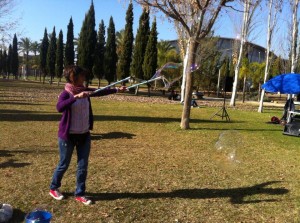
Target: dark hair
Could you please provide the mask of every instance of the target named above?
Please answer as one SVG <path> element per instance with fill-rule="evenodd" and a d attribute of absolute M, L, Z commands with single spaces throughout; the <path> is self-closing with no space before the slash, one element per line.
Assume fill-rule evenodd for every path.
<path fill-rule="evenodd" d="M 88 70 L 85 69 L 80 67 L 81 66 L 73 65 L 69 65 L 64 68 L 64 72 L 63 74 L 66 79 L 67 82 L 73 84 L 77 82 L 79 76 L 82 75 L 84 75 L 88 80 L 89 74 Z"/>

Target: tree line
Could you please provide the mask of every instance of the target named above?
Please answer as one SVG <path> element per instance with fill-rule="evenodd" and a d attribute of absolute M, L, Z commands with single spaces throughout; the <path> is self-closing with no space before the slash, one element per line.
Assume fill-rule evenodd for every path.
<path fill-rule="evenodd" d="M 129 4 L 126 12 L 126 24 L 123 30 L 116 32 L 113 17 L 110 18 L 107 30 L 103 20 L 100 21 L 97 32 L 96 29 L 94 4 L 92 2 L 88 11 L 85 16 L 78 39 L 74 37 L 74 25 L 71 16 L 67 28 L 66 42 L 64 43 L 62 29 L 57 36 L 55 26 L 50 34 L 45 27 L 43 38 L 40 43 L 36 42 L 31 42 L 30 38 L 22 38 L 19 43 L 15 33 L 13 43 L 9 45 L 8 50 L 0 49 L 0 72 L 4 74 L 9 78 L 9 74 L 13 74 L 14 78 L 18 78 L 21 73 L 28 75 L 30 68 L 35 70 L 35 77 L 40 79 L 44 83 L 46 77 L 49 77 L 49 82 L 52 83 L 55 76 L 60 83 L 64 67 L 72 64 L 76 64 L 89 70 L 91 74 L 89 81 L 96 78 L 100 88 L 100 79 L 105 78 L 109 84 L 118 79 L 123 79 L 129 76 L 134 76 L 140 79 L 150 79 L 155 72 L 157 68 L 162 62 L 168 60 L 168 52 L 172 52 L 169 57 L 174 57 L 175 48 L 163 40 L 158 44 L 156 21 L 155 17 L 150 28 L 150 19 L 149 12 L 145 7 L 140 17 L 138 30 L 135 39 L 133 33 L 133 7 L 132 3 Z M 19 71 L 21 64 L 24 64 L 22 72 Z M 30 56 L 30 52 L 34 52 L 34 56 Z M 24 56 L 18 56 L 20 51 Z M 168 50 L 164 52 L 160 51 Z"/>

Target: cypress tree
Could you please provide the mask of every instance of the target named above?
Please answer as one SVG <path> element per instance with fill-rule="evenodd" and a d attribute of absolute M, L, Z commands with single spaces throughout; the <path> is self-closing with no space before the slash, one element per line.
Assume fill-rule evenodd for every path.
<path fill-rule="evenodd" d="M 46 67 L 47 63 L 47 53 L 49 45 L 48 34 L 47 35 L 47 30 L 45 27 L 44 36 L 42 42 L 40 46 L 40 68 L 43 74 L 43 83 L 44 83 L 46 75 L 47 75 L 47 71 Z M 40 82 L 41 80 L 41 73 L 40 75 Z"/>
<path fill-rule="evenodd" d="M 9 46 L 7 58 L 6 63 L 7 71 L 8 75 L 9 77 L 9 75 L 12 71 L 11 67 L 12 63 L 12 45 L 10 44 Z"/>
<path fill-rule="evenodd" d="M 157 67 L 157 34 L 158 36 L 156 24 L 156 20 L 155 18 L 152 24 L 150 35 L 147 43 L 145 55 L 142 67 L 143 69 L 144 74 L 144 78 L 148 80 L 149 79 L 155 74 Z M 148 84 L 148 96 L 150 96 L 150 84 Z"/>
<path fill-rule="evenodd" d="M 72 17 L 71 16 L 69 23 L 67 27 L 67 37 L 65 49 L 65 65 L 73 65 L 74 63 L 75 54 L 74 47 L 74 27 L 72 19 Z"/>
<path fill-rule="evenodd" d="M 144 78 L 148 80 L 149 79 L 155 74 L 157 67 L 157 34 L 158 36 L 156 24 L 156 19 L 155 19 L 152 25 L 150 34 L 146 49 L 143 65 Z"/>
<path fill-rule="evenodd" d="M 100 81 L 104 74 L 104 62 L 105 44 L 105 27 L 104 22 L 102 19 L 99 25 L 98 36 L 96 47 L 95 50 L 94 64 L 93 69 L 93 74 L 97 77 L 98 81 L 98 89 L 100 86 Z"/>
<path fill-rule="evenodd" d="M 57 42 L 56 57 L 56 68 L 55 66 L 56 76 L 57 76 L 59 80 L 58 81 L 58 86 L 61 79 L 63 72 L 64 57 L 63 56 L 64 49 L 63 38 L 63 34 L 62 30 L 60 30 L 59 35 Z"/>
<path fill-rule="evenodd" d="M 12 50 L 11 65 L 11 71 L 13 74 L 16 80 L 18 77 L 19 65 L 18 48 L 18 42 L 16 34 L 14 34 Z"/>
<path fill-rule="evenodd" d="M 92 1 L 89 11 L 85 16 L 85 17 L 80 33 L 78 48 L 78 65 L 82 66 L 83 68 L 87 69 L 91 72 L 93 67 L 94 63 L 94 54 L 97 41 L 97 34 L 95 30 L 95 16 L 94 5 Z M 91 73 L 90 80 L 93 78 L 93 74 Z"/>
<path fill-rule="evenodd" d="M 0 74 L 2 74 L 3 70 L 3 53 L 1 48 L 0 50 Z"/>
<path fill-rule="evenodd" d="M 7 75 L 7 53 L 5 49 L 2 56 L 2 62 L 3 62 L 2 66 L 2 70 L 5 75 Z M 6 77 L 9 79 L 9 76 Z"/>
<path fill-rule="evenodd" d="M 120 57 L 118 69 L 118 74 L 121 80 L 122 79 L 123 79 L 129 76 L 130 76 L 130 65 L 132 60 L 133 42 L 134 38 L 133 33 L 133 6 L 131 2 L 130 1 L 126 14 L 126 15 L 125 36 L 122 48 L 123 49 L 122 53 Z"/>
<path fill-rule="evenodd" d="M 139 26 L 136 37 L 135 42 L 132 65 L 131 70 L 132 75 L 138 78 L 143 79 L 144 79 L 144 76 L 142 66 L 147 43 L 148 42 L 149 30 L 149 12 L 144 9 L 142 14 L 139 20 Z"/>
<path fill-rule="evenodd" d="M 105 65 L 105 77 L 108 82 L 109 83 L 110 83 L 115 79 L 116 71 L 117 60 L 116 47 L 116 42 L 115 27 L 114 22 L 112 17 L 110 17 L 109 26 L 107 30 L 107 39 L 105 53 L 105 59 L 104 57 Z"/>
<path fill-rule="evenodd" d="M 53 31 L 51 35 L 51 37 L 49 47 L 47 53 L 47 70 L 50 75 L 50 83 L 51 85 L 55 74 L 55 70 L 56 54 L 56 50 L 57 46 L 56 43 L 57 41 L 56 36 L 55 27 L 54 25 Z"/>

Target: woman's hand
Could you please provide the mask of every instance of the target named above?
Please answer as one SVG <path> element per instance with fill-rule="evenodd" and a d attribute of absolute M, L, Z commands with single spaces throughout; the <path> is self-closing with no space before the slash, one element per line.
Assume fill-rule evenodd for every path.
<path fill-rule="evenodd" d="M 78 94 L 74 95 L 74 98 L 77 98 L 75 99 L 80 98 L 78 99 L 89 97 L 89 92 L 84 91 Z"/>
<path fill-rule="evenodd" d="M 116 89 L 118 89 L 118 92 L 123 92 L 127 90 L 127 87 L 126 86 L 122 86 Z"/>

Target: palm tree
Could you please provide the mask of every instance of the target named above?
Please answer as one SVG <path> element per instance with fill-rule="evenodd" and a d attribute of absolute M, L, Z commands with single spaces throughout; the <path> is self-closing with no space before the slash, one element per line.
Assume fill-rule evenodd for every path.
<path fill-rule="evenodd" d="M 164 65 L 166 63 L 171 61 L 168 61 L 168 57 L 167 56 L 171 51 L 175 51 L 175 47 L 168 41 L 162 40 L 157 43 L 158 57 L 158 66 L 160 67 Z"/>
<path fill-rule="evenodd" d="M 121 55 L 121 54 L 123 50 L 123 44 L 125 37 L 125 30 L 123 29 L 121 30 L 116 32 L 116 38 L 117 50 L 117 54 L 118 56 Z"/>
<path fill-rule="evenodd" d="M 30 52 L 31 50 L 34 54 L 36 58 L 37 53 L 38 53 L 40 48 L 40 44 L 36 41 L 35 41 L 31 43 Z"/>
<path fill-rule="evenodd" d="M 20 51 L 22 52 L 25 57 L 26 54 L 26 63 L 25 61 L 26 68 L 25 79 L 27 74 L 28 75 L 29 55 L 29 53 L 31 49 L 31 40 L 29 38 L 25 37 L 26 38 L 21 38 L 19 44 Z"/>
<path fill-rule="evenodd" d="M 35 41 L 31 43 L 30 49 L 34 54 L 34 65 L 33 65 L 35 73 L 35 78 L 37 78 L 37 75 L 36 70 L 38 66 L 37 56 L 37 52 L 38 53 L 40 48 L 40 44 L 36 41 Z"/>

